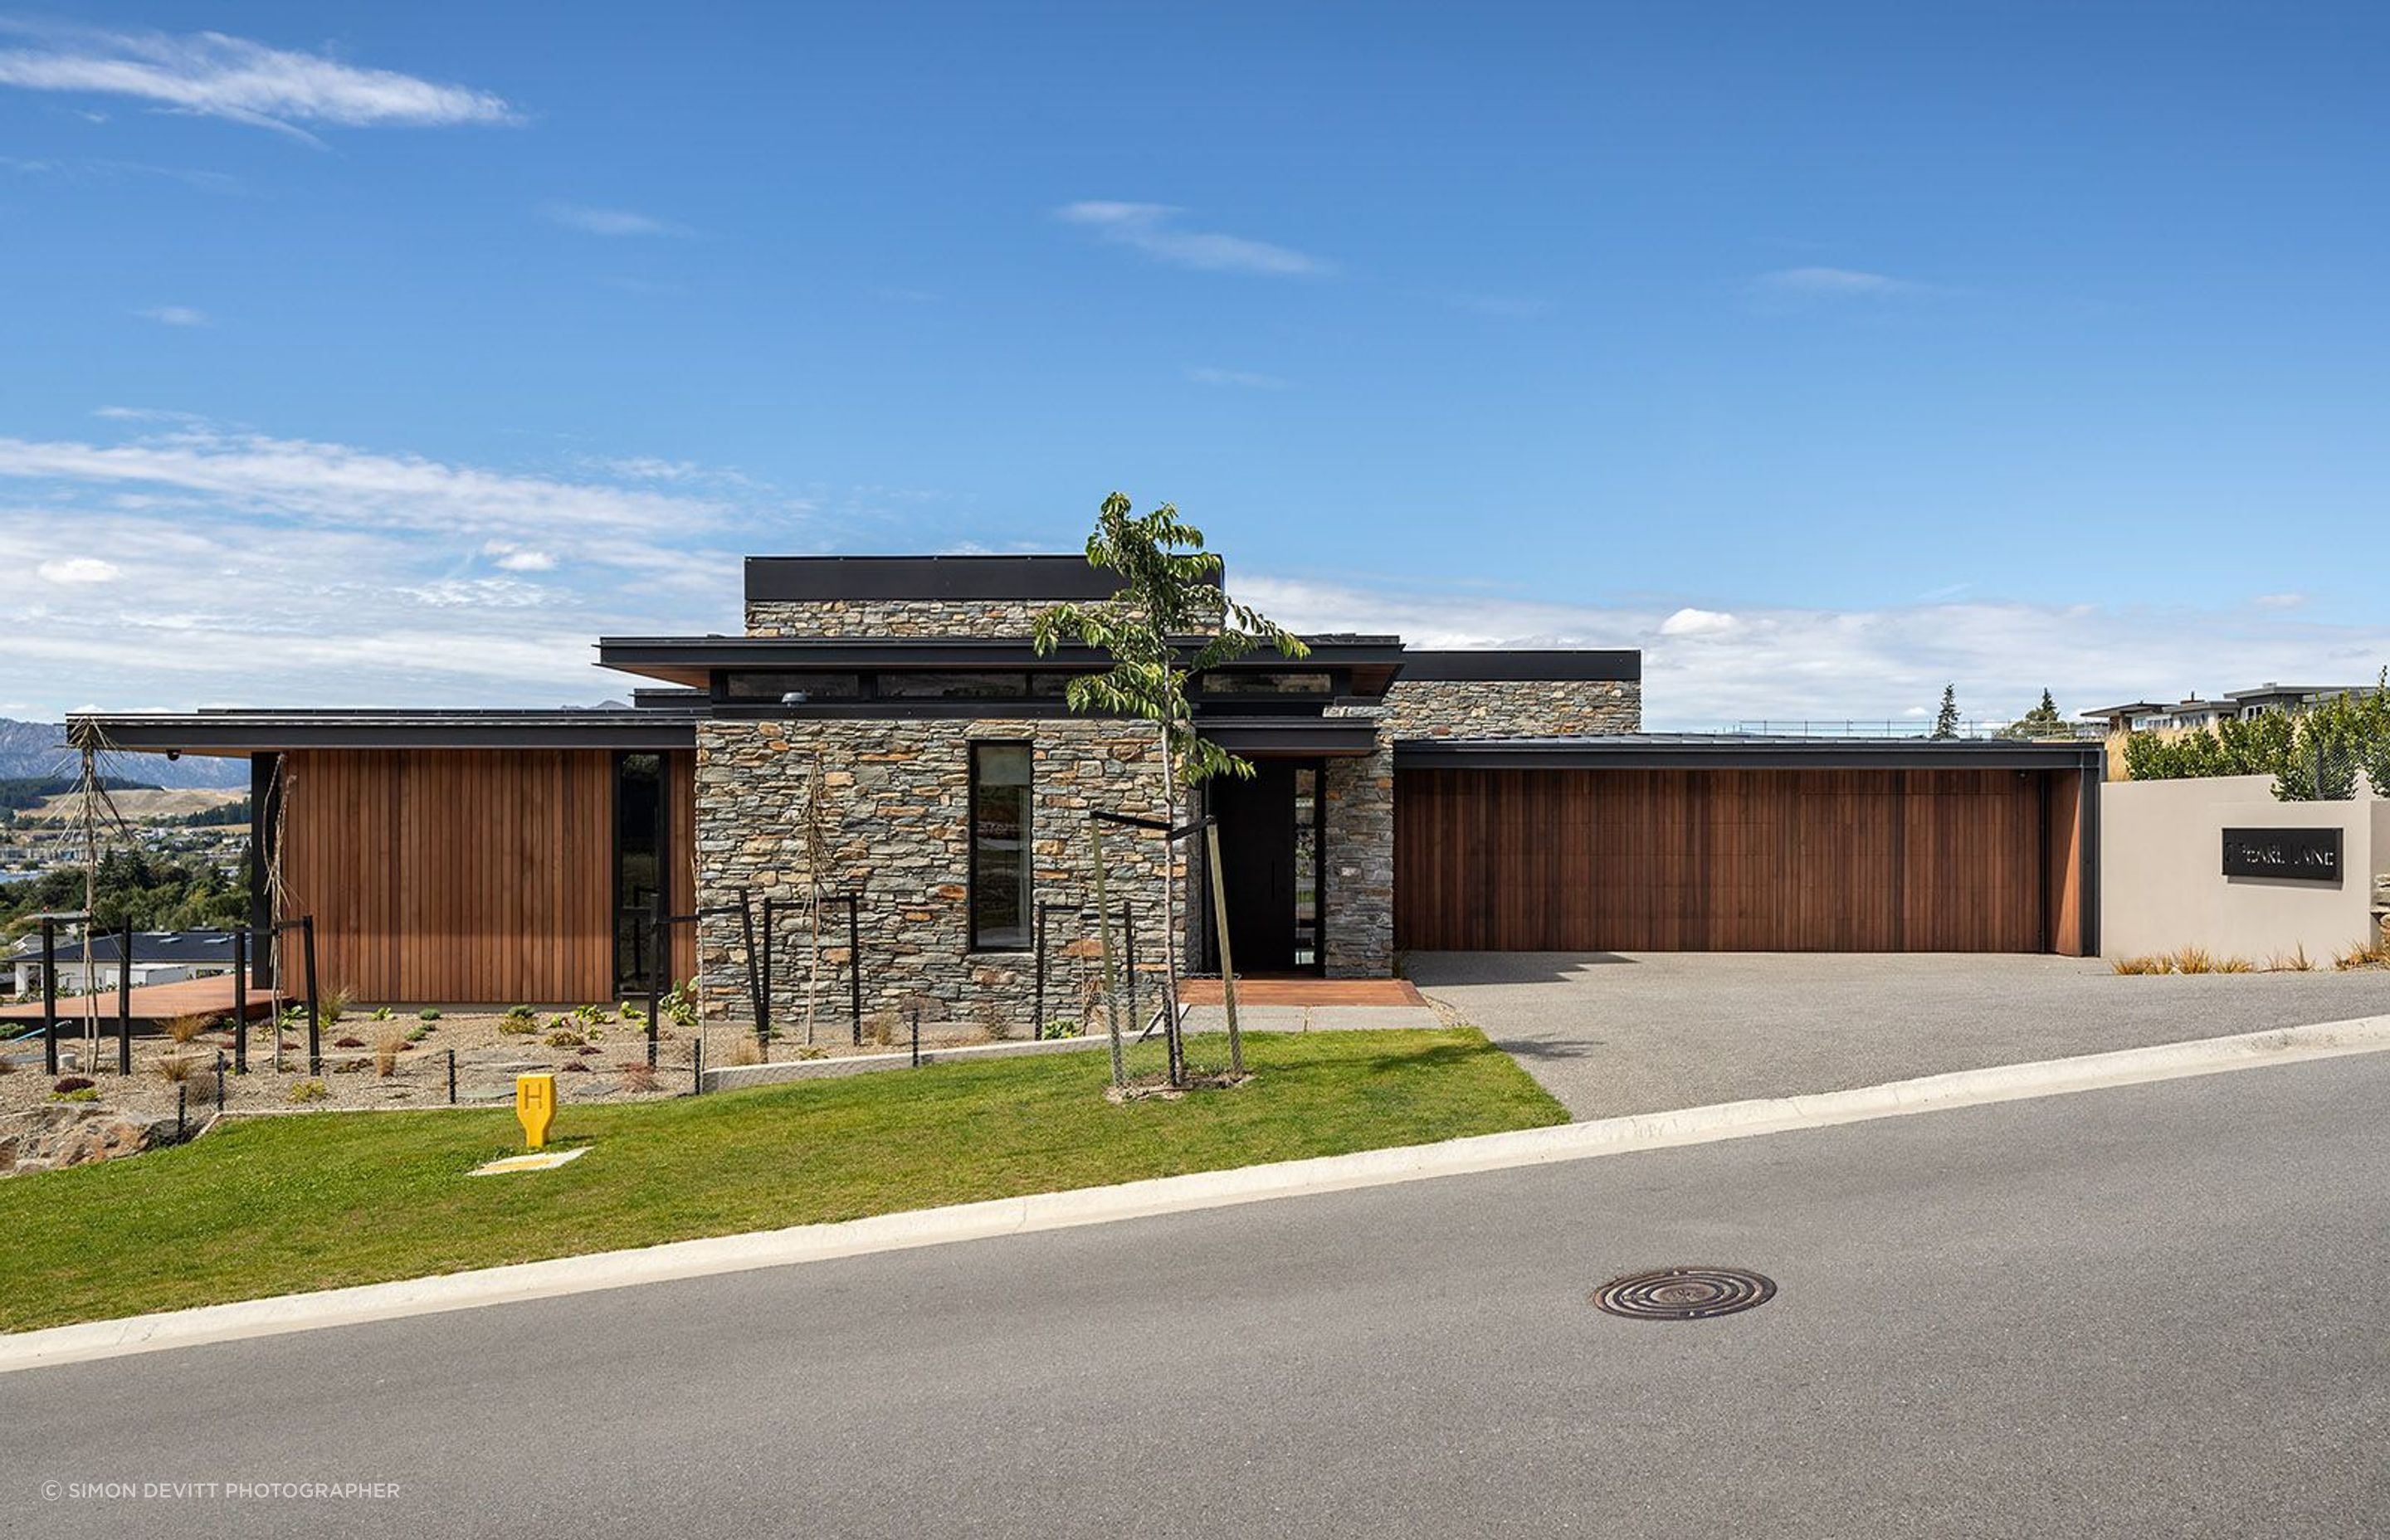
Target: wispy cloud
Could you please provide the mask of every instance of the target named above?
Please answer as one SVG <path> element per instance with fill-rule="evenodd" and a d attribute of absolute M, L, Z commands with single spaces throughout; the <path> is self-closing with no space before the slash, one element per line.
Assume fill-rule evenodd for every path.
<path fill-rule="evenodd" d="M 239 178 L 224 173 L 197 169 L 163 166 L 115 159 L 93 157 L 41 158 L 0 156 L 0 168 L 25 176 L 75 182 L 119 182 L 135 179 L 158 179 L 177 182 L 195 190 L 229 195 L 247 193 L 248 187 Z"/>
<path fill-rule="evenodd" d="M 2032 707 L 2046 686 L 2068 712 L 2197 682 L 2215 691 L 2268 678 L 2371 679 L 2390 657 L 2390 622 L 2328 625 L 2248 605 L 2230 610 L 2035 604 L 1982 600 L 1836 610 L 1758 606 L 1581 605 L 1508 598 L 1478 592 L 1394 590 L 1249 576 L 1231 579 L 1239 597 L 1300 630 L 1397 633 L 1418 647 L 1631 647 L 1644 649 L 1646 725 L 1656 729 L 1711 729 L 1755 722 L 1881 723 L 1929 717 L 1945 682 L 1956 681 L 1962 711 L 1971 720 L 2011 721 Z"/>
<path fill-rule="evenodd" d="M 816 545 L 816 522 L 783 494 L 742 478 L 734 487 L 700 467 L 670 461 L 680 479 L 643 481 L 593 471 L 560 476 L 235 430 L 174 416 L 121 409 L 107 419 L 131 436 L 120 442 L 0 440 L 0 569 L 26 573 L 26 582 L 0 594 L 0 676 L 28 681 L 45 712 L 96 701 L 116 709 L 203 703 L 539 704 L 622 695 L 629 683 L 590 666 L 589 640 L 599 633 L 700 631 L 736 625 L 740 555 Z"/>
<path fill-rule="evenodd" d="M 565 227 L 606 237 L 686 236 L 691 233 L 687 227 L 634 211 L 558 202 L 544 203 L 538 211 L 544 218 Z"/>
<path fill-rule="evenodd" d="M 1266 373 L 1210 366 L 1198 366 L 1188 369 L 1187 378 L 1192 382 L 1213 386 L 1272 391 L 1287 390 L 1291 382 L 1281 378 Z"/>
<path fill-rule="evenodd" d="M 1823 300 L 1850 300 L 1918 295 L 1932 292 L 1934 286 L 1877 273 L 1826 266 L 1804 266 L 1767 273 L 1755 280 L 1756 287 L 1767 293 L 1780 297 Z"/>
<path fill-rule="evenodd" d="M 162 325 L 180 327 L 198 327 L 211 325 L 211 317 L 205 313 L 194 307 L 169 304 L 146 308 L 136 313 L 140 315 Z"/>
<path fill-rule="evenodd" d="M 16 21 L 0 28 L 31 40 L 23 46 L 0 50 L 0 83 L 33 90 L 135 97 L 173 110 L 270 128 L 313 141 L 302 125 L 352 127 L 504 124 L 520 121 L 513 107 L 495 93 L 423 79 L 393 71 L 353 66 L 323 54 L 282 49 L 213 32 L 188 34 L 35 26 Z"/>
<path fill-rule="evenodd" d="M 1133 249 L 1158 260 L 1189 268 L 1287 276 L 1317 276 L 1333 274 L 1336 266 L 1326 260 L 1267 242 L 1227 234 L 1178 228 L 1176 223 L 1182 210 L 1163 204 L 1086 199 L 1063 206 L 1056 213 L 1062 221 L 1093 231 L 1100 239 Z"/>

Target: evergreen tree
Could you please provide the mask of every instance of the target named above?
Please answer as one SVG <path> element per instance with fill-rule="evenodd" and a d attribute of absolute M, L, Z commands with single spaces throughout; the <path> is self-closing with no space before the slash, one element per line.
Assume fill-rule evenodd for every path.
<path fill-rule="evenodd" d="M 1947 684 L 1931 736 L 1934 739 L 1952 739 L 1959 738 L 1960 720 L 1955 696 L 1955 684 Z"/>

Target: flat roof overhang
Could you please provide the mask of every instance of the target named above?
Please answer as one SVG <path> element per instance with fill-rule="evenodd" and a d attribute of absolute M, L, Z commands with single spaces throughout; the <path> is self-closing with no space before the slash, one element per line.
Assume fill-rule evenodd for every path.
<path fill-rule="evenodd" d="M 595 749 L 664 751 L 694 749 L 696 714 L 653 706 L 630 709 L 422 712 L 332 710 L 206 711 L 191 713 L 80 713 L 69 722 L 96 724 L 111 747 L 130 751 L 228 756 L 305 749 Z"/>
<path fill-rule="evenodd" d="M 1043 655 L 1026 639 L 932 638 L 912 639 L 741 636 L 602 637 L 598 642 L 599 666 L 695 688 L 710 688 L 713 674 L 724 671 L 847 670 L 947 672 L 1012 670 L 1093 674 L 1109 668 L 1109 655 L 1080 644 L 1064 644 Z M 1401 670 L 1406 653 L 1394 636 L 1304 637 L 1311 652 L 1296 661 L 1266 648 L 1219 666 L 1223 672 L 1330 669 L 1350 671 L 1353 697 L 1377 699 Z M 1180 648 L 1189 657 L 1203 645 L 1201 638 L 1188 638 Z"/>
<path fill-rule="evenodd" d="M 1613 737 L 1408 739 L 1394 744 L 1397 769 L 1663 768 L 1858 769 L 1998 768 L 2101 771 L 2106 755 L 2102 743 L 1986 740 L 1769 738 L 1731 736 L 1621 735 Z"/>
<path fill-rule="evenodd" d="M 1373 718 L 1302 716 L 1218 717 L 1198 713 L 1193 725 L 1201 737 L 1227 751 L 1249 758 L 1320 757 L 1364 757 L 1376 750 L 1378 724 Z"/>
<path fill-rule="evenodd" d="M 1501 649 L 1405 649 L 1402 677 L 1405 681 L 1492 682 L 1497 681 L 1602 681 L 1640 682 L 1643 654 L 1638 649 L 1505 648 Z"/>

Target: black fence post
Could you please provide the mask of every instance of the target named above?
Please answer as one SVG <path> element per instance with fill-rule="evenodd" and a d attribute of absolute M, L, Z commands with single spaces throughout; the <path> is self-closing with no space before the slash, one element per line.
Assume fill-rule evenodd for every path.
<path fill-rule="evenodd" d="M 215 1110 L 219 1115 L 224 1111 L 225 1099 L 225 1082 L 226 1059 L 221 1049 L 216 1052 L 214 1064 L 215 1081 Z"/>
<path fill-rule="evenodd" d="M 701 1035 L 694 1041 L 692 1060 L 693 1073 L 692 1095 L 701 1095 L 703 1091 L 703 1040 Z"/>
<path fill-rule="evenodd" d="M 302 955 L 305 972 L 309 1068 L 310 1076 L 321 1076 L 320 1017 L 314 916 L 302 917 Z"/>
<path fill-rule="evenodd" d="M 652 962 L 649 976 L 649 982 L 647 1031 L 647 1063 L 651 1070 L 658 1065 L 660 1002 L 671 969 L 669 965 L 670 946 L 669 911 L 665 894 L 660 886 L 655 895 L 649 922 Z"/>
<path fill-rule="evenodd" d="M 54 1077 L 58 1073 L 58 1039 L 56 1003 L 56 946 L 55 921 L 45 915 L 41 921 L 43 991 L 43 1006 L 45 1074 Z"/>
<path fill-rule="evenodd" d="M 848 911 L 850 995 L 853 1045 L 859 1047 L 863 1042 L 863 1002 L 859 937 L 859 891 L 850 891 L 845 895 Z"/>
<path fill-rule="evenodd" d="M 772 1035 L 772 997 L 776 899 L 768 893 L 763 900 L 760 944 L 760 981 L 756 995 L 757 1028 L 759 1044 L 767 1045 Z"/>
<path fill-rule="evenodd" d="M 1124 901 L 1123 905 L 1124 946 L 1125 957 L 1128 1007 L 1128 1026 L 1142 1033 L 1137 990 L 1137 959 L 1133 903 Z"/>
<path fill-rule="evenodd" d="M 129 914 L 121 926 L 118 998 L 118 1024 L 119 1074 L 128 1076 L 132 1073 L 131 991 L 134 930 Z"/>
<path fill-rule="evenodd" d="M 176 1141 L 181 1143 L 187 1136 L 187 1083 L 176 1083 L 177 1110 Z"/>
<path fill-rule="evenodd" d="M 1047 971 L 1047 916 L 1048 901 L 1041 898 L 1036 903 L 1034 912 L 1034 948 L 1033 1013 L 1030 1036 L 1034 1040 L 1042 1040 L 1046 1024 L 1045 1003 Z"/>
<path fill-rule="evenodd" d="M 455 1106 L 457 1100 L 456 1051 L 451 1047 L 446 1050 L 446 1085 L 448 1105 Z"/>
<path fill-rule="evenodd" d="M 248 1038 L 248 952 L 249 931 L 245 928 L 233 930 L 234 973 L 235 985 L 234 1062 L 235 1072 L 246 1074 L 247 1070 Z"/>
<path fill-rule="evenodd" d="M 916 1001 L 909 1005 L 910 1020 L 911 1067 L 918 1067 L 920 1061 L 919 1049 L 920 1005 Z"/>
<path fill-rule="evenodd" d="M 738 905 L 746 952 L 746 963 L 750 991 L 751 1011 L 753 1015 L 759 1044 L 765 1040 L 767 1026 L 765 1010 L 761 1003 L 758 969 L 759 957 L 754 912 L 750 891 L 742 887 L 739 892 Z"/>

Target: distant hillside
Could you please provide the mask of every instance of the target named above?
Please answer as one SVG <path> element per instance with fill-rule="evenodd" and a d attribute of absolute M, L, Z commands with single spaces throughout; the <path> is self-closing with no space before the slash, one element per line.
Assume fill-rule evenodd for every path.
<path fill-rule="evenodd" d="M 103 769 L 109 776 L 144 784 L 173 789 L 198 788 L 247 788 L 251 773 L 247 760 L 188 756 L 171 762 L 163 754 L 113 754 Z M 45 777 L 74 773 L 74 754 L 64 747 L 63 725 L 0 718 L 0 779 Z"/>

